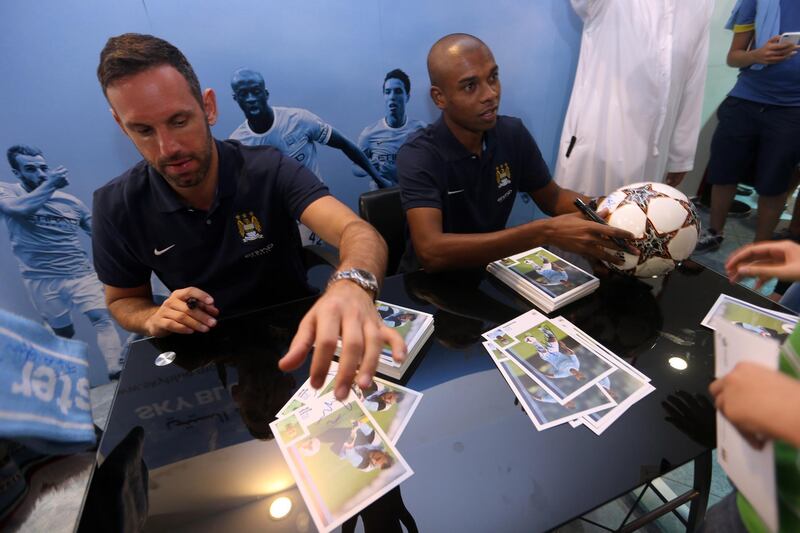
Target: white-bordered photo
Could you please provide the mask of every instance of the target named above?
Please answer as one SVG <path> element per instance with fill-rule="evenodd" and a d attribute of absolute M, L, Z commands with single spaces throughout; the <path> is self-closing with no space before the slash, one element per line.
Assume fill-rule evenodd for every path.
<path fill-rule="evenodd" d="M 560 403 L 564 405 L 614 371 L 615 367 L 606 359 L 563 331 L 552 322 L 545 320 L 533 325 L 527 329 L 517 332 L 506 330 L 517 342 L 504 348 L 504 352 L 518 364 L 526 373 Z"/>
<path fill-rule="evenodd" d="M 583 423 L 594 432 L 599 435 L 633 405 L 655 389 L 651 384 L 623 368 L 619 369 L 602 380 L 597 384 L 618 404 L 610 409 L 602 410 L 583 416 Z"/>
<path fill-rule="evenodd" d="M 378 371 L 386 375 L 399 378 L 402 373 L 397 370 L 409 365 L 417 353 L 433 331 L 433 318 L 431 314 L 378 300 L 375 303 L 376 310 L 384 324 L 394 329 L 402 336 L 407 348 L 407 355 L 406 360 L 400 363 L 393 359 L 390 347 L 387 343 L 379 355 Z M 341 340 L 337 344 L 336 356 L 340 356 L 341 346 Z"/>
<path fill-rule="evenodd" d="M 316 526 L 322 532 L 330 531 L 412 475 L 412 470 L 376 422 L 352 395 L 344 402 L 331 403 L 336 408 L 316 420 L 306 419 L 306 436 L 291 443 L 282 442 L 276 426 L 281 420 L 272 422 L 271 427 Z"/>
<path fill-rule="evenodd" d="M 320 397 L 324 391 L 329 391 L 332 382 L 338 370 L 338 362 L 332 361 L 330 365 L 323 385 L 318 391 L 311 386 L 309 378 L 304 382 L 281 409 L 276 416 L 276 418 L 282 418 L 288 416 L 315 399 Z"/>
<path fill-rule="evenodd" d="M 543 248 L 536 248 L 508 258 L 515 263 L 507 264 L 501 260 L 498 264 L 520 277 L 522 281 L 529 283 L 552 299 L 556 300 L 566 298 L 573 292 L 577 291 L 583 286 L 597 279 L 571 263 Z"/>
<path fill-rule="evenodd" d="M 387 435 L 392 443 L 396 444 L 399 438 L 412 416 L 422 398 L 423 393 L 409 389 L 376 377 L 368 388 L 362 389 L 356 384 L 352 385 L 352 390 L 358 402 L 366 409 Z M 334 383 L 331 379 L 320 391 L 320 396 L 331 395 Z"/>
<path fill-rule="evenodd" d="M 579 328 L 567 320 L 562 317 L 554 317 L 553 322 L 558 325 L 561 329 L 577 339 L 585 345 L 590 347 L 611 361 L 615 365 L 623 368 L 645 381 L 650 383 L 651 379 L 624 359 L 620 357 Z"/>
<path fill-rule="evenodd" d="M 494 343 L 491 341 L 483 341 L 482 344 L 484 348 L 490 356 L 494 362 L 496 364 L 507 359 L 508 358 L 504 352 Z"/>
<path fill-rule="evenodd" d="M 375 306 L 384 324 L 394 329 L 402 336 L 407 345 L 411 344 L 414 340 L 419 332 L 423 329 L 426 317 L 431 315 L 422 312 L 381 301 L 376 301 Z"/>
<path fill-rule="evenodd" d="M 616 404 L 605 392 L 596 386 L 585 391 L 574 399 L 561 405 L 556 398 L 552 396 L 529 376 L 511 358 L 503 358 L 498 348 L 487 342 L 483 344 L 492 357 L 499 370 L 533 423 L 537 430 L 543 430 L 564 423 L 581 416 L 612 407 Z"/>
<path fill-rule="evenodd" d="M 713 330 L 715 321 L 722 320 L 763 337 L 772 338 L 782 342 L 790 335 L 798 321 L 798 317 L 762 308 L 727 295 L 721 294 L 711 309 L 704 318 L 701 324 Z"/>

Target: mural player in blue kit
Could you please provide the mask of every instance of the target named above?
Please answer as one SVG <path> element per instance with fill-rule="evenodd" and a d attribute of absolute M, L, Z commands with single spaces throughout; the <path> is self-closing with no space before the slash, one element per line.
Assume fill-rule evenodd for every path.
<path fill-rule="evenodd" d="M 501 94 L 499 68 L 489 47 L 475 36 L 458 33 L 443 37 L 432 46 L 427 58 L 431 99 L 443 114 L 434 124 L 412 133 L 397 154 L 397 169 L 403 208 L 406 214 L 410 237 L 399 269 L 406 272 L 422 268 L 430 272 L 478 267 L 537 246 L 553 245 L 568 251 L 616 263 L 622 261 L 614 252 L 620 249 L 610 238 L 631 239 L 632 235 L 626 231 L 590 221 L 583 217 L 574 204 L 576 197 L 592 204 L 588 197 L 560 187 L 554 182 L 533 138 L 520 119 L 498 114 Z M 506 226 L 517 192 L 528 192 L 541 210 L 553 217 L 535 220 L 512 228 Z"/>
<path fill-rule="evenodd" d="M 231 80 L 233 97 L 245 115 L 246 120 L 228 137 L 248 146 L 268 145 L 275 147 L 288 156 L 293 158 L 311 170 L 320 180 L 324 182 L 317 159 L 316 144 L 321 143 L 340 150 L 375 180 L 380 179 L 378 174 L 362 151 L 357 148 L 349 139 L 319 117 L 307 110 L 298 108 L 270 106 L 268 102 L 269 96 L 263 76 L 258 72 L 244 67 L 235 71 Z M 322 242 L 317 235 L 301 225 L 300 227 L 303 244 L 321 244 Z"/>
<path fill-rule="evenodd" d="M 410 133 L 425 127 L 426 123 L 420 120 L 409 118 L 406 113 L 406 107 L 409 100 L 411 87 L 408 75 L 400 69 L 394 69 L 386 74 L 383 84 L 383 92 L 385 104 L 385 116 L 375 123 L 365 128 L 361 133 L 357 142 L 358 147 L 366 154 L 380 175 L 381 181 L 372 181 L 372 188 L 385 188 L 397 185 L 396 154 Z M 366 175 L 361 167 L 353 166 L 353 174 L 362 177 Z"/>
<path fill-rule="evenodd" d="M 0 183 L 0 214 L 5 220 L 13 253 L 18 261 L 23 283 L 37 312 L 57 335 L 71 339 L 75 333 L 70 311 L 74 309 L 86 315 L 97 333 L 97 343 L 107 364 L 109 376 L 114 379 L 121 370 L 121 341 L 106 306 L 102 287 L 79 240 L 80 231 L 91 234 L 91 213 L 79 199 L 62 191 L 69 183 L 67 169 L 61 166 L 50 169 L 40 149 L 24 145 L 14 145 L 7 150 L 7 159 L 19 183 Z"/>

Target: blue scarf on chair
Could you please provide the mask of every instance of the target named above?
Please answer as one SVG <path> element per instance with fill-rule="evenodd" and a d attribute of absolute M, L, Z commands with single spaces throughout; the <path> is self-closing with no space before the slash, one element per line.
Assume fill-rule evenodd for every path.
<path fill-rule="evenodd" d="M 88 374 L 88 346 L 82 342 L 58 337 L 42 325 L 0 309 L 0 439 L 10 439 L 45 454 L 65 454 L 87 449 L 95 443 L 94 426 L 91 415 Z"/>

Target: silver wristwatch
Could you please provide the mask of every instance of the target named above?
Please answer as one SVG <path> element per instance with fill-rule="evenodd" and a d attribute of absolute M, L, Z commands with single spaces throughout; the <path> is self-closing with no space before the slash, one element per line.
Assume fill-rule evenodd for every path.
<path fill-rule="evenodd" d="M 368 271 L 362 269 L 354 268 L 349 270 L 339 271 L 333 274 L 328 283 L 328 285 L 339 280 L 348 280 L 354 282 L 367 291 L 371 291 L 373 300 L 376 300 L 379 290 L 378 281 L 374 275 Z"/>

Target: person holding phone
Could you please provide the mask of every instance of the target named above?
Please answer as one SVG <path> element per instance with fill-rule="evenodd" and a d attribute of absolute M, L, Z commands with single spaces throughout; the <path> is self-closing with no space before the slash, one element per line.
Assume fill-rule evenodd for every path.
<path fill-rule="evenodd" d="M 800 29 L 800 3 L 790 0 L 738 0 L 727 26 L 734 33 L 727 59 L 728 65 L 741 69 L 737 82 L 718 110 L 719 123 L 712 140 L 707 180 L 712 186 L 710 227 L 701 234 L 696 250 L 702 252 L 717 249 L 723 242 L 726 216 L 735 196 L 737 183 L 753 175 L 758 196 L 758 214 L 755 241 L 770 239 L 784 207 L 790 180 L 795 166 L 800 162 L 800 58 L 796 55 L 799 48 L 791 35 Z"/>

